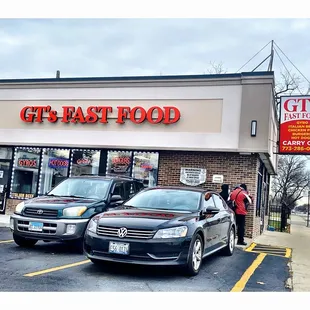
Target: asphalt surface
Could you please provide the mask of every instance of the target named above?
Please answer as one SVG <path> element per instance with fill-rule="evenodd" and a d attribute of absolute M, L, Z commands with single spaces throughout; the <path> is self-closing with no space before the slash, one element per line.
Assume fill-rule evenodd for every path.
<path fill-rule="evenodd" d="M 242 291 L 252 292 L 257 291 L 270 291 L 283 292 L 288 291 L 285 287 L 285 282 L 289 276 L 288 259 L 282 257 L 267 255 L 262 262 L 245 283 L 244 276 L 259 254 L 244 251 L 238 248 L 232 257 L 226 257 L 216 254 L 205 259 L 199 275 L 195 277 L 185 277 L 178 268 L 141 266 L 109 263 L 97 266 L 88 261 L 84 255 L 76 252 L 66 244 L 38 242 L 34 248 L 24 249 L 17 246 L 12 240 L 12 234 L 8 228 L 0 228 L 0 292 L 45 292 L 50 291 L 63 292 L 92 291 L 127 292 L 159 291 L 164 292 L 229 292 L 237 283 L 244 282 L 244 287 Z M 64 269 L 47 270 L 58 266 Z M 43 275 L 34 273 L 44 270 Z M 71 265 L 81 261 L 80 265 Z M 31 277 L 25 275 L 31 273 Z"/>

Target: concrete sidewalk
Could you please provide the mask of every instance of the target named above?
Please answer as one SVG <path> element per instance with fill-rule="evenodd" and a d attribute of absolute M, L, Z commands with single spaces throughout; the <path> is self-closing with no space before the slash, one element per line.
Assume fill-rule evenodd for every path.
<path fill-rule="evenodd" d="M 0 227 L 9 227 L 10 219 L 10 215 L 4 215 L 0 214 Z"/>
<path fill-rule="evenodd" d="M 254 240 L 255 243 L 257 243 L 275 246 L 280 246 L 287 247 L 292 249 L 291 267 L 292 275 L 292 291 L 297 292 L 310 292 L 310 228 L 306 227 L 306 223 L 305 219 L 299 216 L 295 215 L 291 215 L 291 234 L 278 232 L 266 231 L 261 235 Z"/>

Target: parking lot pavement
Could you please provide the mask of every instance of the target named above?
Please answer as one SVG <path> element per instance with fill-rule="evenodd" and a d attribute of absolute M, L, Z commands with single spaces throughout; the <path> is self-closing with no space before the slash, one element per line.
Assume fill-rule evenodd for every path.
<path fill-rule="evenodd" d="M 112 292 L 145 291 L 179 292 L 184 291 L 190 292 L 243 291 L 286 291 L 285 282 L 289 275 L 289 271 L 287 266 L 288 258 L 249 252 L 237 249 L 232 257 L 225 257 L 217 254 L 205 259 L 199 275 L 195 277 L 184 277 L 178 268 L 164 267 L 158 267 L 116 264 L 108 263 L 99 267 L 92 264 L 84 255 L 76 253 L 65 244 L 39 242 L 33 249 L 23 249 L 17 246 L 12 240 L 12 235 L 8 228 L 0 228 L 0 272 L 1 276 L 0 291 L 4 292 L 35 291 L 39 292 L 48 291 L 108 291 Z"/>

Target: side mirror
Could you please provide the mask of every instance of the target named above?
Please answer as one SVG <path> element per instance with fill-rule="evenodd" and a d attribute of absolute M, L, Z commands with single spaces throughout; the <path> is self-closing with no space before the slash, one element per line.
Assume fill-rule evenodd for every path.
<path fill-rule="evenodd" d="M 119 195 L 113 195 L 110 200 L 111 203 L 116 203 L 121 204 L 123 201 L 122 197 Z"/>
<path fill-rule="evenodd" d="M 210 206 L 203 212 L 206 216 L 207 215 L 213 214 L 214 215 L 220 212 L 220 209 L 214 206 Z"/>

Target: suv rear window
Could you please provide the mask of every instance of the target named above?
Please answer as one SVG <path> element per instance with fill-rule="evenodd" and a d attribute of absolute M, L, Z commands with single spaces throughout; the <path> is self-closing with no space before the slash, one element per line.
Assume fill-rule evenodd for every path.
<path fill-rule="evenodd" d="M 96 199 L 104 199 L 107 197 L 108 191 L 110 184 L 110 180 L 105 180 L 77 178 L 69 178 L 62 182 L 58 185 L 51 191 L 47 194 L 50 195 L 64 197 L 70 197 L 74 196 L 83 198 Z"/>

